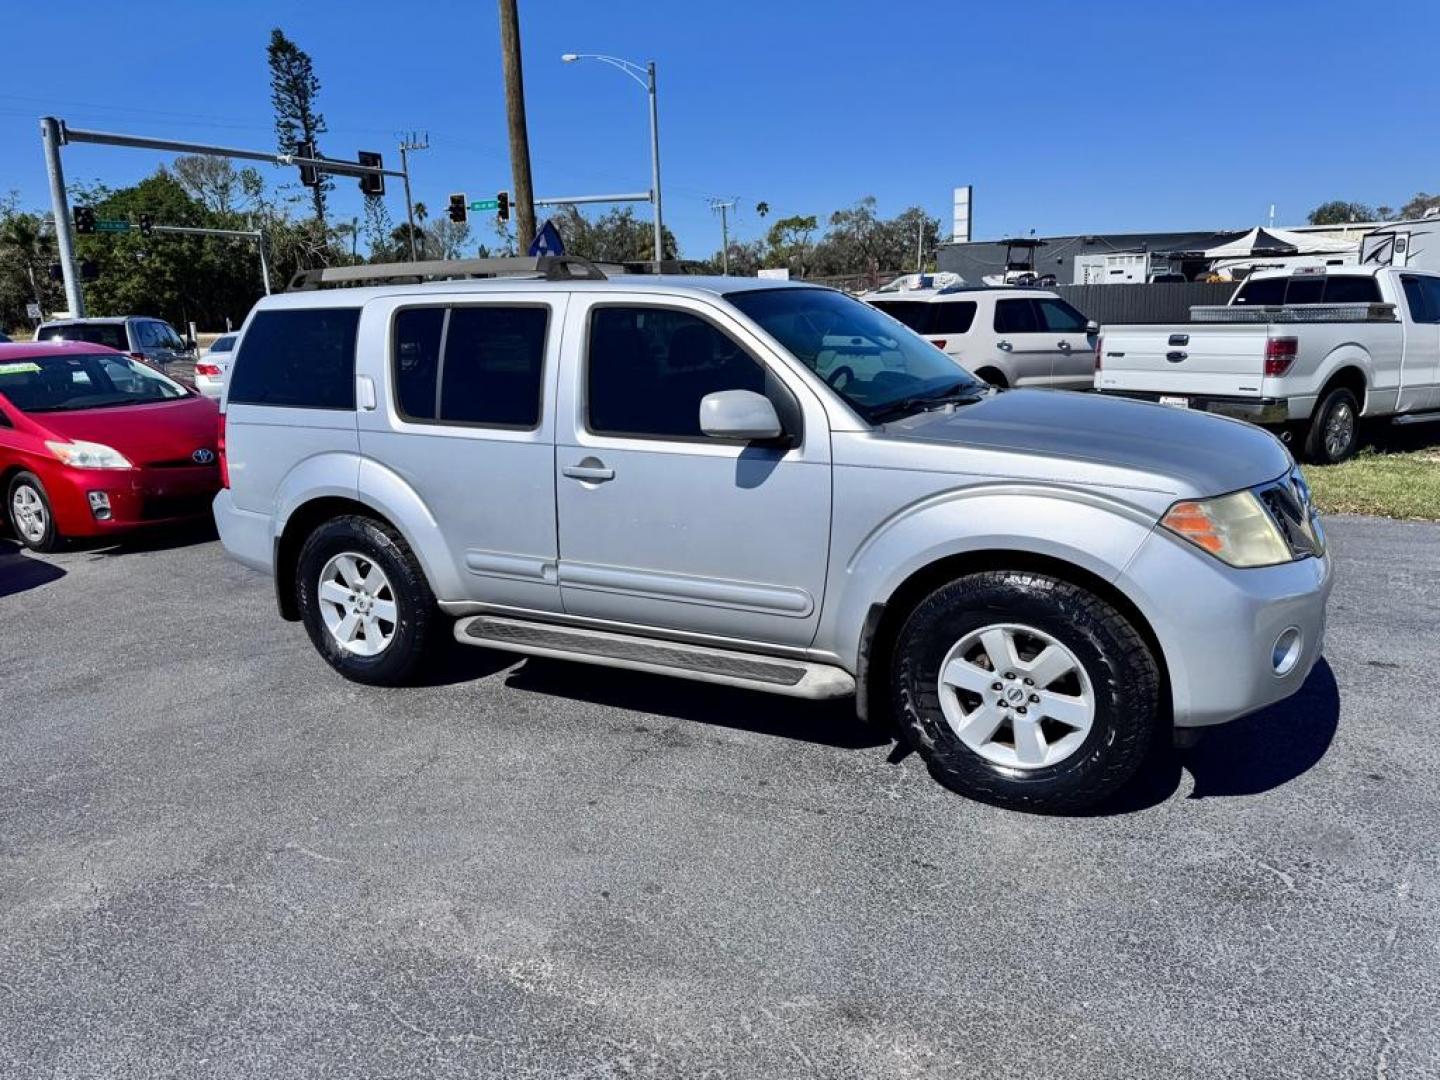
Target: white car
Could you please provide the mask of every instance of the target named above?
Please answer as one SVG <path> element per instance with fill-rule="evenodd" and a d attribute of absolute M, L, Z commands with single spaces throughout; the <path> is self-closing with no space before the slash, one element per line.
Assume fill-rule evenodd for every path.
<path fill-rule="evenodd" d="M 226 374 L 230 364 L 238 334 L 231 333 L 220 336 L 204 351 L 196 362 L 194 383 L 196 390 L 204 396 L 217 401 L 221 398 Z"/>
<path fill-rule="evenodd" d="M 921 334 L 972 373 L 994 385 L 1004 387 L 1023 386 L 1089 389 L 1092 385 L 1097 324 L 1053 292 L 1030 288 L 952 286 L 944 288 L 867 294 L 860 298 Z"/>

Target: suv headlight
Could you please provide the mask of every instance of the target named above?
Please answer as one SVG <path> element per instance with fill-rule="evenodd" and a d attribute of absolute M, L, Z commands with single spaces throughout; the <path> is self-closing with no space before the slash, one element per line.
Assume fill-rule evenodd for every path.
<path fill-rule="evenodd" d="M 1253 492 L 1247 490 L 1209 499 L 1178 501 L 1164 515 L 1160 523 L 1172 532 L 1234 567 L 1255 567 L 1290 562 L 1295 556 L 1280 529 Z"/>
<path fill-rule="evenodd" d="M 67 465 L 78 468 L 93 469 L 123 469 L 133 467 L 131 462 L 117 450 L 105 445 L 86 441 L 48 441 L 44 444 L 58 458 Z"/>

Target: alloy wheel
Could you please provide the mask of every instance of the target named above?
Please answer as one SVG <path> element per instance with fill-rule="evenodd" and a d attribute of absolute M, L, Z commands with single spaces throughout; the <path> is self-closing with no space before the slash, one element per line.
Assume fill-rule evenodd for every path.
<path fill-rule="evenodd" d="M 1345 454 L 1353 439 L 1355 428 L 1355 415 L 1349 404 L 1342 401 L 1332 409 L 1326 420 L 1324 436 L 1326 452 L 1330 459 L 1337 460 Z"/>
<path fill-rule="evenodd" d="M 16 487 L 12 496 L 12 517 L 17 530 L 28 543 L 37 544 L 42 541 L 48 529 L 48 514 L 43 498 L 37 490 L 28 484 L 22 483 Z"/>
<path fill-rule="evenodd" d="M 325 565 L 320 575 L 317 593 L 321 615 L 332 638 L 344 651 L 361 656 L 375 656 L 384 651 L 394 638 L 398 628 L 398 612 L 395 594 L 388 578 L 378 564 L 368 557 L 351 552 L 334 555 Z"/>
<path fill-rule="evenodd" d="M 1094 722 L 1096 709 L 1093 685 L 1083 665 L 1068 647 L 1043 630 L 1017 624 L 992 624 L 967 633 L 946 655 L 939 669 L 939 699 L 945 719 L 958 738 L 975 753 L 996 765 L 1026 771 L 1055 765 L 1075 753 L 1084 742 Z"/>

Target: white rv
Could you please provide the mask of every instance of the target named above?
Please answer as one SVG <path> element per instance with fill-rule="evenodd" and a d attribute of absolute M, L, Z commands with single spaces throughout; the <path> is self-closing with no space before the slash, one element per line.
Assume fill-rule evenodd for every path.
<path fill-rule="evenodd" d="M 1362 264 L 1384 265 L 1431 271 L 1440 271 L 1440 213 L 1432 212 L 1423 218 L 1399 221 L 1388 224 L 1365 235 L 1362 239 L 1360 258 Z"/>

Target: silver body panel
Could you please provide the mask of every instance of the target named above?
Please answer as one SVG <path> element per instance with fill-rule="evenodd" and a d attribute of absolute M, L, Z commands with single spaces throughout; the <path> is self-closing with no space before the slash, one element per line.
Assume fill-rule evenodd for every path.
<path fill-rule="evenodd" d="M 492 612 L 597 631 L 804 660 L 859 675 L 868 619 L 910 576 L 943 559 L 981 553 L 1018 553 L 1065 562 L 1112 585 L 1141 613 L 1161 646 L 1178 726 L 1211 724 L 1257 709 L 1295 691 L 1320 653 L 1331 570 L 1325 556 L 1261 569 L 1235 570 L 1156 526 L 1176 500 L 1217 495 L 1273 480 L 1294 466 L 1286 449 L 1271 435 L 1242 423 L 1135 402 L 1053 391 L 1015 390 L 877 427 L 862 421 L 838 395 L 723 298 L 728 290 L 778 285 L 737 279 L 645 278 L 590 282 L 473 282 L 281 295 L 259 307 L 360 306 L 356 412 L 268 408 L 226 403 L 231 488 L 216 499 L 215 514 L 225 548 L 248 565 L 273 572 L 274 548 L 292 514 L 313 499 L 339 495 L 389 519 L 414 550 L 444 611 L 460 617 Z M 711 321 L 767 367 L 797 401 L 804 431 L 791 446 L 603 435 L 586 430 L 584 362 L 590 308 L 614 302 L 682 308 Z M 479 304 L 496 301 L 550 306 L 540 424 L 530 432 L 408 423 L 396 412 L 390 379 L 393 313 L 412 303 Z M 1274 637 L 1293 625 L 1304 634 L 1304 661 L 1282 680 L 1269 669 Z"/>

